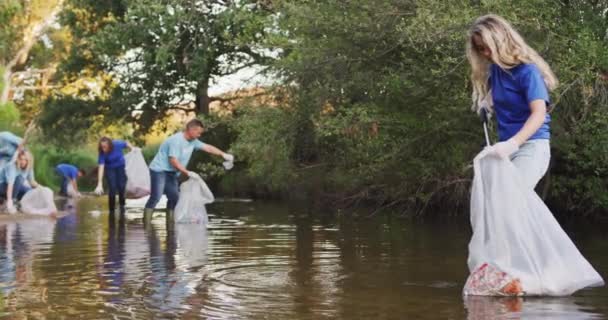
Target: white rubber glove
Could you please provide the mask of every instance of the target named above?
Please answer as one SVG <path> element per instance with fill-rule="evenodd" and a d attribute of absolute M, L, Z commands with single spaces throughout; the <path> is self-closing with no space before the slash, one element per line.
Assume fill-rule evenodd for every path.
<path fill-rule="evenodd" d="M 228 170 L 232 169 L 234 167 L 234 163 L 231 161 L 225 161 L 222 163 L 225 169 Z"/>
<path fill-rule="evenodd" d="M 198 174 L 197 173 L 192 171 L 188 171 L 188 177 L 190 178 L 194 178 L 198 177 Z"/>
<path fill-rule="evenodd" d="M 492 155 L 496 156 L 503 159 L 507 159 L 514 153 L 519 149 L 519 147 L 516 141 L 512 138 L 508 140 L 494 144 L 491 148 L 491 151 Z"/>
<path fill-rule="evenodd" d="M 137 147 L 133 147 L 131 151 L 140 152 L 142 151 L 141 148 Z"/>
<path fill-rule="evenodd" d="M 6 209 L 9 214 L 16 214 L 17 211 L 13 203 L 12 199 L 8 199 L 6 203 Z"/>
<path fill-rule="evenodd" d="M 95 194 L 98 195 L 103 195 L 104 192 L 103 187 L 101 184 L 98 184 L 94 191 Z"/>
<path fill-rule="evenodd" d="M 234 156 L 231 154 L 225 153 L 221 156 L 223 157 L 225 161 L 222 163 L 225 169 L 228 170 L 232 169 L 234 166 Z"/>

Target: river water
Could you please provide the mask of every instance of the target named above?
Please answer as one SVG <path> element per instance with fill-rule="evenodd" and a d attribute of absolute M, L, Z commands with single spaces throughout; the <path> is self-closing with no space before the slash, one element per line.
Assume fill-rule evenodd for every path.
<path fill-rule="evenodd" d="M 84 199 L 68 210 L 68 214 L 56 220 L 43 218 L 36 219 L 0 220 L 0 317 L 8 319 L 354 319 L 608 319 L 608 291 L 607 287 L 582 290 L 570 298 L 490 298 L 462 299 L 461 290 L 468 272 L 466 268 L 467 248 L 470 232 L 467 222 L 415 223 L 384 217 L 355 220 L 347 218 L 316 218 L 305 213 L 293 204 L 254 202 L 220 202 L 209 207 L 210 223 L 207 229 L 196 225 L 178 225 L 167 228 L 163 215 L 158 213 L 148 227 L 142 224 L 140 203 L 132 203 L 125 220 L 110 219 L 107 213 L 97 211 L 102 205 L 101 199 Z M 570 226 L 565 227 L 583 253 L 604 277 L 608 276 L 608 235 L 602 228 Z"/>

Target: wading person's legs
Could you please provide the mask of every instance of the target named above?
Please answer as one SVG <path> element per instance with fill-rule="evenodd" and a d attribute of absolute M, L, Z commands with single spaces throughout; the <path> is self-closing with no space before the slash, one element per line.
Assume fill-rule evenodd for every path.
<path fill-rule="evenodd" d="M 109 190 L 108 191 L 108 201 L 109 211 L 112 216 L 115 212 L 115 198 L 117 193 L 118 187 L 117 170 L 113 168 L 105 168 L 105 175 L 107 182 Z"/>
<path fill-rule="evenodd" d="M 531 140 L 521 145 L 518 151 L 511 156 L 511 160 L 520 173 L 525 183 L 533 189 L 545 174 L 549 166 L 550 158 L 550 144 L 548 139 L 538 139 L 536 140 Z"/>
<path fill-rule="evenodd" d="M 127 178 L 125 168 L 124 166 L 117 169 L 117 191 L 119 200 L 120 212 L 121 215 L 124 215 L 126 202 L 125 197 Z"/>
<path fill-rule="evenodd" d="M 165 189 L 166 177 L 166 172 L 157 172 L 150 169 L 151 183 L 151 192 L 148 200 L 145 206 L 144 213 L 144 218 L 145 222 L 149 222 L 152 216 L 153 211 L 162 196 Z"/>

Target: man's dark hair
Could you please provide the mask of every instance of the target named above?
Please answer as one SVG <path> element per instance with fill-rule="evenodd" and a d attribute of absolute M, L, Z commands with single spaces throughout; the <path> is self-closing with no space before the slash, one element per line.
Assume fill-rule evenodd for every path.
<path fill-rule="evenodd" d="M 196 127 L 204 128 L 204 126 L 201 120 L 197 119 L 193 119 L 189 121 L 188 121 L 186 125 L 186 129 L 190 129 Z"/>

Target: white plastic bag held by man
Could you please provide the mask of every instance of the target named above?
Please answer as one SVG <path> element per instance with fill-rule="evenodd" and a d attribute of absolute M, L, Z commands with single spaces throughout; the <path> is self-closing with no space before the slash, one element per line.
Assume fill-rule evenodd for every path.
<path fill-rule="evenodd" d="M 175 221 L 178 223 L 198 223 L 206 225 L 209 222 L 205 205 L 214 202 L 214 196 L 202 178 L 198 174 L 192 173 L 189 179 L 180 185 L 180 196 L 175 209 Z"/>

